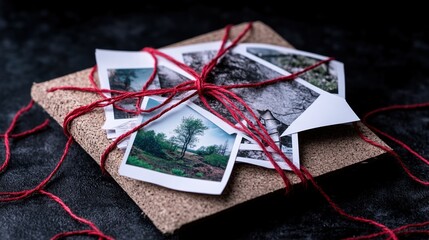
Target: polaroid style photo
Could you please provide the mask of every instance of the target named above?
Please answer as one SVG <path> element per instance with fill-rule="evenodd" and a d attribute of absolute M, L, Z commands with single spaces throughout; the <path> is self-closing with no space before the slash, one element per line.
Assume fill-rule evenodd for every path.
<path fill-rule="evenodd" d="M 318 62 L 328 58 L 329 57 L 316 54 L 289 48 L 266 44 L 252 43 L 244 43 L 239 46 L 238 51 L 244 51 L 276 66 L 290 73 L 295 73 Z M 303 74 L 299 78 L 326 92 L 339 95 L 345 99 L 345 83 L 344 64 L 335 60 L 333 60 Z"/>
<path fill-rule="evenodd" d="M 273 165 L 268 158 L 259 145 L 254 142 L 254 140 L 246 136 L 243 136 L 237 155 L 236 161 L 239 162 L 247 163 L 268 168 L 274 169 Z M 299 146 L 298 139 L 298 134 L 296 133 L 289 136 L 279 138 L 279 142 L 276 143 L 284 154 L 292 163 L 292 164 L 298 168 L 300 167 L 299 151 L 299 147 L 291 147 L 294 146 Z M 267 150 L 272 153 L 272 157 L 281 168 L 285 170 L 293 170 L 286 163 L 282 157 L 274 152 L 274 150 L 269 147 Z M 287 142 L 283 141 L 287 140 Z"/>
<path fill-rule="evenodd" d="M 241 137 L 236 130 L 207 111 L 190 102 L 178 106 L 137 132 L 131 135 L 123 160 L 119 169 L 120 175 L 148 182 L 176 190 L 217 195 L 221 194 L 230 176 L 240 143 Z M 159 105 L 165 99 L 157 97 L 146 97 L 143 102 L 142 109 L 148 109 Z M 138 119 L 143 122 L 160 112 L 159 110 L 148 114 L 144 114 Z"/>
<path fill-rule="evenodd" d="M 118 51 L 104 50 L 96 49 L 96 57 L 99 79 L 101 88 L 106 89 L 134 92 L 140 91 L 147 81 L 154 70 L 153 67 L 154 62 L 150 55 L 142 52 L 134 52 Z M 110 105 L 105 108 L 106 121 L 102 129 L 113 129 L 119 126 L 136 120 L 138 116 L 117 109 Z M 116 104 L 124 109 L 135 110 L 136 108 L 137 99 L 127 99 Z M 159 82 L 156 78 L 150 88 L 159 88 Z M 111 97 L 111 94 L 105 93 L 106 97 Z"/>
<path fill-rule="evenodd" d="M 175 71 L 178 71 L 173 66 L 167 67 L 163 65 L 158 65 L 157 72 L 157 77 L 159 84 L 161 88 L 171 88 L 181 83 L 189 80 L 189 78 Z M 115 126 L 111 129 L 106 129 L 106 134 L 108 139 L 114 140 L 134 127 L 138 125 L 138 118 Z M 122 150 L 126 149 L 128 143 L 129 137 L 118 143 L 117 147 Z M 178 95 L 175 99 L 181 99 L 182 95 Z M 112 128 L 112 125 L 108 126 Z"/>
<path fill-rule="evenodd" d="M 297 137 L 292 134 L 313 128 L 355 121 L 357 118 L 344 99 L 315 86 L 302 79 L 297 79 L 293 81 L 283 82 L 261 88 L 252 88 L 234 89 L 233 91 L 243 98 L 257 115 L 259 119 L 266 127 L 275 142 L 279 142 L 279 147 L 287 154 L 292 153 L 293 162 L 299 161 L 299 151 Z M 207 80 L 218 85 L 227 85 L 239 83 L 251 83 L 291 74 L 285 70 L 247 51 L 246 45 L 240 43 L 233 51 L 222 57 Z M 201 71 L 202 67 L 214 57 L 220 45 L 219 41 L 182 47 L 165 49 L 163 51 L 190 66 L 197 71 Z M 234 121 L 224 107 L 216 101 L 209 100 L 210 106 L 230 121 Z M 253 157 L 259 155 L 246 148 L 242 159 L 246 158 L 247 163 Z M 197 98 L 195 103 L 204 108 Z M 267 47 L 272 45 L 263 45 Z"/>
<path fill-rule="evenodd" d="M 275 123 L 276 132 L 280 133 L 280 142 L 291 142 L 292 134 L 313 128 L 355 121 L 359 120 L 344 99 L 317 87 L 302 79 L 297 79 L 293 81 L 279 83 L 261 88 L 236 89 L 235 92 L 244 99 L 259 117 L 260 122 L 271 119 L 267 122 Z M 221 58 L 208 80 L 219 85 L 256 82 L 291 74 L 283 69 L 248 52 L 246 46 L 252 44 L 239 44 L 233 51 Z M 216 54 L 220 43 L 206 43 L 178 49 L 181 53 L 183 62 L 198 71 Z M 211 105 L 228 119 L 229 115 L 218 102 L 212 100 Z M 339 90 L 344 79 L 341 63 L 335 63 L 339 73 Z M 289 143 L 279 147 L 286 149 L 285 153 L 290 152 Z M 298 150 L 293 151 L 294 145 L 291 152 L 296 153 L 296 158 L 299 159 Z M 306 54 L 313 57 L 317 55 Z M 323 55 L 318 57 L 323 60 Z M 263 45 L 267 47 L 272 45 Z"/>
<path fill-rule="evenodd" d="M 163 65 L 158 65 L 157 70 L 157 74 L 156 79 L 159 84 L 160 88 L 171 88 L 181 83 L 189 80 L 189 78 L 181 74 L 184 73 L 178 73 L 176 68 L 172 67 L 167 67 Z M 136 115 L 136 117 L 131 119 L 126 119 L 129 121 L 124 122 L 120 121 L 115 124 L 110 124 L 103 127 L 106 131 L 108 139 L 114 139 L 118 137 L 126 132 L 131 129 L 138 124 L 138 120 Z M 178 99 L 182 98 L 180 94 L 177 98 Z M 123 144 L 120 146 L 123 147 Z"/>
<path fill-rule="evenodd" d="M 304 109 L 299 111 L 299 113 L 282 133 L 281 137 L 308 130 L 321 127 L 354 122 L 360 120 L 348 104 L 344 97 L 345 93 L 343 64 L 337 61 L 331 61 L 328 67 L 326 66 L 320 70 L 321 66 L 304 75 L 309 81 L 298 78 L 292 81 L 307 89 L 313 93 L 317 93 L 317 97 L 311 99 L 311 104 Z M 245 43 L 237 46 L 234 51 L 284 76 L 290 75 L 291 73 L 280 67 L 271 62 L 275 63 L 285 61 L 284 53 L 288 52 L 292 53 L 296 56 L 300 54 L 306 58 L 312 57 L 314 62 L 328 58 L 323 56 L 266 44 L 257 44 Z M 320 80 L 314 80 L 322 87 L 327 88 L 326 79 L 331 78 L 334 86 L 333 90 L 339 93 L 330 93 L 312 83 L 312 77 L 316 77 Z M 280 53 L 276 56 L 271 58 L 270 62 L 257 56 L 263 56 L 262 52 L 268 52 L 273 53 L 274 50 Z M 295 72 L 314 63 L 301 64 L 301 65 L 293 70 Z M 295 97 L 287 91 L 284 95 L 291 95 L 283 100 L 289 100 Z M 265 54 L 264 58 L 268 59 L 269 54 Z M 323 74 L 317 74 L 318 71 L 323 72 Z M 300 93 L 301 97 L 306 98 L 306 97 Z M 281 84 L 287 83 L 283 81 Z M 329 77 L 326 75 L 333 75 Z M 313 71 L 317 72 L 312 74 Z M 299 107 L 299 105 L 293 105 Z M 324 70 L 331 69 L 328 71 Z"/>
<path fill-rule="evenodd" d="M 153 72 L 154 62 L 152 58 L 149 54 L 142 52 L 114 51 L 105 50 L 97 50 L 96 53 L 100 83 L 100 88 L 133 92 L 141 91 Z M 137 124 L 138 116 L 118 109 L 108 105 L 105 110 L 106 121 L 102 128 L 106 130 L 108 139 L 112 139 L 116 138 Z M 148 89 L 152 89 L 167 88 L 175 86 L 182 82 L 187 81 L 191 78 L 187 73 L 170 63 L 162 59 L 159 59 L 156 77 Z M 136 107 L 137 99 L 127 99 L 116 104 L 125 109 L 134 110 Z M 106 93 L 107 98 L 111 96 L 111 94 Z"/>
<path fill-rule="evenodd" d="M 276 86 L 269 86 L 262 88 L 254 88 L 238 89 L 232 90 L 236 93 L 247 103 L 258 116 L 260 121 L 270 130 L 273 140 L 279 143 L 279 146 L 289 158 L 299 165 L 298 136 L 294 136 L 295 141 L 293 141 L 291 136 L 280 137 L 289 124 L 301 114 L 320 94 L 294 81 L 291 82 L 281 83 Z M 258 62 L 233 51 L 222 57 L 208 80 L 218 85 L 257 82 L 281 76 L 281 74 Z M 176 56 L 181 55 L 184 63 L 198 71 L 215 56 L 220 43 L 198 44 L 191 47 L 184 47 L 176 48 Z M 251 163 L 253 158 L 256 165 L 273 168 L 271 164 L 266 158 L 258 145 L 254 144 L 252 145 L 241 145 L 249 148 L 239 150 L 242 156 L 236 160 Z M 210 105 L 218 112 L 230 121 L 234 122 L 234 120 L 222 105 L 214 100 L 209 100 Z M 204 108 L 204 106 L 196 99 L 195 103 Z M 289 169 L 285 164 L 281 164 L 285 169 Z M 246 116 L 251 120 L 251 115 Z"/>

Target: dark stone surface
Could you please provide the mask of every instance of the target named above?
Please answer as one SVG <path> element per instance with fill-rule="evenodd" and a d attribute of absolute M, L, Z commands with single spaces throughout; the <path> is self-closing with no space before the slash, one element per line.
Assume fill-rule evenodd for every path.
<path fill-rule="evenodd" d="M 429 101 L 429 34 L 424 16 L 418 11 L 401 6 L 388 10 L 354 4 L 340 12 L 336 7 L 319 8 L 315 11 L 292 6 L 287 9 L 278 7 L 272 1 L 241 7 L 211 4 L 207 7 L 191 1 L 177 2 L 180 6 L 172 6 L 164 0 L 140 6 L 131 1 L 123 0 L 114 5 L 89 6 L 84 2 L 0 1 L 0 102 L 2 109 L 0 116 L 0 131 L 4 132 L 15 112 L 30 100 L 30 89 L 33 82 L 41 82 L 86 68 L 94 64 L 94 48 L 137 50 L 144 46 L 159 47 L 222 27 L 228 23 L 238 23 L 248 20 L 261 20 L 270 25 L 299 49 L 334 56 L 345 63 L 347 82 L 347 100 L 359 115 L 380 106 Z M 363 224 L 351 222 L 337 215 L 314 190 L 297 188 L 286 196 L 280 193 L 248 203 L 186 227 L 173 236 L 163 236 L 111 178 L 102 176 L 95 162 L 78 146 L 74 146 L 66 162 L 46 189 L 61 197 L 76 213 L 93 221 L 106 233 L 120 239 L 209 238 L 258 239 L 336 239 L 376 232 L 376 228 Z M 412 182 L 392 158 L 386 157 L 369 163 L 351 167 L 318 179 L 320 183 L 333 199 L 349 213 L 377 220 L 393 228 L 408 223 L 429 220 L 429 189 Z M 48 130 L 36 135 L 12 142 L 12 160 L 8 170 L 0 175 L 0 191 L 10 191 L 31 188 L 47 175 L 58 160 L 66 140 L 58 124 L 52 122 Z M 69 218 L 58 205 L 45 197 L 36 196 L 13 203 L 0 203 L 0 239 L 48 239 L 58 232 L 87 228 Z M 376 125 L 405 141 L 424 156 L 428 157 L 429 127 L 428 109 L 387 114 L 373 120 Z M 18 130 L 30 128 L 48 116 L 40 107 L 36 107 L 18 124 Z M 397 149 L 410 167 L 418 176 L 427 177 L 429 169 L 402 151 Z M 4 151 L 2 147 L 0 154 L 3 160 Z M 417 239 L 428 236 L 413 236 Z M 404 17 L 407 12 L 412 16 Z"/>

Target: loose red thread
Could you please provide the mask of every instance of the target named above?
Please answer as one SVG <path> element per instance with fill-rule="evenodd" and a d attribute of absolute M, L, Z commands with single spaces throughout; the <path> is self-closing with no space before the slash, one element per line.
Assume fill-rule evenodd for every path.
<path fill-rule="evenodd" d="M 399 105 L 395 105 L 376 109 L 365 114 L 362 121 L 368 128 L 382 136 L 392 141 L 402 148 L 406 150 L 414 156 L 425 164 L 429 166 L 429 160 L 418 153 L 409 146 L 403 142 L 369 123 L 368 124 L 368 120 L 375 115 L 392 111 L 403 110 L 413 110 L 425 108 L 429 108 L 429 102 L 424 103 L 411 104 Z M 365 136 L 357 124 L 353 124 L 360 137 L 366 142 L 385 151 L 397 160 L 400 165 L 409 177 L 416 182 L 425 186 L 429 186 L 429 181 L 424 180 L 414 175 L 405 164 L 402 159 L 398 154 L 388 147 L 380 144 L 372 140 Z M 411 228 L 425 227 L 429 226 L 429 221 L 424 222 L 405 225 L 392 230 L 396 235 L 422 234 L 429 234 L 429 230 L 414 230 Z M 385 232 L 380 232 L 372 234 L 355 238 L 353 239 L 370 239 L 381 236 L 385 234 Z"/>
<path fill-rule="evenodd" d="M 95 224 L 88 220 L 80 217 L 73 213 L 69 207 L 57 196 L 43 189 L 58 170 L 64 160 L 67 153 L 73 140 L 69 137 L 62 157 L 52 172 L 42 182 L 32 189 L 14 192 L 0 192 L 0 202 L 8 202 L 20 200 L 30 196 L 31 195 L 37 193 L 44 195 L 56 202 L 75 220 L 81 223 L 89 226 L 92 230 L 85 230 L 60 233 L 51 238 L 53 239 L 58 239 L 69 236 L 76 235 L 86 235 L 95 236 L 102 240 L 102 239 L 109 240 L 113 239 L 100 231 L 95 225 Z M 38 132 L 46 128 L 50 121 L 47 119 L 42 123 L 31 129 L 20 133 L 12 133 L 14 130 L 21 115 L 29 111 L 35 103 L 32 99 L 28 105 L 18 111 L 13 118 L 8 128 L 4 134 L 0 134 L 0 138 L 4 139 L 5 153 L 5 159 L 0 168 L 0 173 L 8 167 L 11 157 L 10 138 L 19 138 L 28 136 Z"/>
<path fill-rule="evenodd" d="M 88 220 L 78 216 L 72 212 L 70 208 L 57 196 L 51 193 L 44 190 L 39 190 L 39 193 L 45 195 L 56 202 L 75 220 L 83 224 L 89 225 L 88 226 L 92 229 L 90 230 L 83 230 L 75 231 L 60 233 L 51 238 L 52 240 L 56 239 L 60 239 L 68 236 L 77 235 L 86 235 L 97 236 L 99 239 L 112 240 L 113 238 L 106 235 L 101 232 L 95 225 L 95 224 Z"/>
<path fill-rule="evenodd" d="M 12 132 L 16 126 L 16 124 L 20 116 L 24 113 L 29 111 L 34 104 L 34 102 L 30 100 L 30 103 L 26 106 L 18 111 L 12 120 L 11 124 L 10 125 L 4 134 L 1 134 L 0 137 L 4 139 L 5 153 L 5 159 L 0 167 L 0 173 L 6 169 L 9 163 L 11 154 L 10 149 L 10 138 L 15 138 L 24 137 L 32 134 L 43 129 L 44 128 L 49 124 L 49 120 L 46 120 L 41 124 L 32 129 L 16 134 L 12 134 Z"/>

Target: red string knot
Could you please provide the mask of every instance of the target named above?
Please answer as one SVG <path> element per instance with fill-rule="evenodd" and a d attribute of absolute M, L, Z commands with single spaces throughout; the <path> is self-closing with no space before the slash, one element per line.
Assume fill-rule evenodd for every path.
<path fill-rule="evenodd" d="M 215 66 L 217 62 L 217 58 L 213 58 L 211 61 L 202 68 L 201 72 L 197 78 L 196 77 L 195 83 L 196 89 L 199 95 L 200 96 L 204 95 L 205 92 L 206 94 L 207 86 L 208 85 L 206 81 L 206 80 L 211 72 L 212 70 Z"/>
<path fill-rule="evenodd" d="M 195 86 L 197 91 L 200 96 L 204 95 L 205 88 L 205 84 L 206 85 L 203 77 L 198 77 L 200 78 L 196 78 L 195 82 Z"/>

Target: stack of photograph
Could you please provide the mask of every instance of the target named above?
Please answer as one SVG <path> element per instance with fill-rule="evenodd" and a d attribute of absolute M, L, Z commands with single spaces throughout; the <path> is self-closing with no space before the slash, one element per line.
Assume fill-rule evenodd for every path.
<path fill-rule="evenodd" d="M 235 164 L 251 164 L 267 168 L 274 168 L 261 147 L 249 136 L 210 112 L 198 97 L 194 97 L 152 121 L 153 117 L 190 94 L 184 93 L 176 96 L 174 100 L 154 111 L 136 114 L 138 109 L 149 110 L 164 103 L 167 96 L 160 95 L 146 96 L 142 99 L 127 99 L 105 108 L 106 121 L 103 127 L 106 131 L 107 138 L 114 140 L 136 126 L 149 121 L 147 125 L 119 143 L 118 147 L 126 153 L 118 171 L 121 175 L 181 191 L 209 194 L 221 194 L 227 183 Z M 345 100 L 345 84 L 343 64 L 333 60 L 327 62 L 291 81 L 283 81 L 257 88 L 237 88 L 231 90 L 247 104 L 263 126 L 275 144 L 294 165 L 300 168 L 298 132 L 325 126 L 354 122 L 359 120 Z M 244 43 L 238 45 L 220 59 L 207 78 L 207 82 L 221 86 L 261 82 L 298 72 L 327 58 L 319 55 L 272 45 L 251 43 Z M 173 63 L 161 57 L 157 58 L 156 69 L 153 57 L 147 53 L 104 50 L 97 50 L 96 55 L 100 85 L 104 89 L 131 92 L 172 88 L 182 83 L 195 80 L 192 76 Z M 162 52 L 185 64 L 198 72 L 215 56 L 220 46 L 220 41 L 181 47 L 160 49 Z M 224 106 L 214 98 L 207 98 L 209 104 L 221 117 L 234 124 L 239 125 Z M 274 160 L 283 170 L 291 170 L 281 156 L 273 153 Z M 147 83 L 155 69 L 156 75 L 152 82 Z M 248 119 L 252 119 L 248 112 L 243 111 Z M 275 152 L 269 146 L 268 151 Z M 112 97 L 113 93 L 105 96 Z"/>

